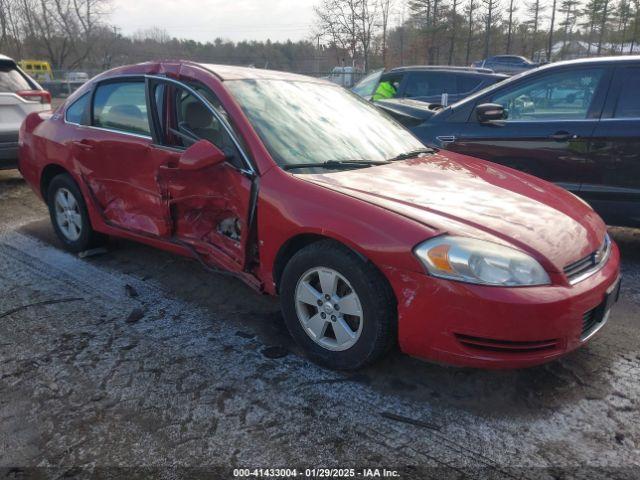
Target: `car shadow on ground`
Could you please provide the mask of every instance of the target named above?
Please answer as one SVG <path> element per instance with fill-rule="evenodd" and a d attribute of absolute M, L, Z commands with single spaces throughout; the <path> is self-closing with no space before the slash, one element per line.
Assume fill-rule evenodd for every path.
<path fill-rule="evenodd" d="M 19 188 L 24 188 L 26 183 L 24 179 L 20 176 L 17 170 L 0 170 L 0 195 L 8 193 Z"/>
<path fill-rule="evenodd" d="M 550 364 L 527 369 L 504 371 L 489 371 L 443 366 L 414 359 L 395 351 L 377 364 L 353 373 L 336 373 L 335 380 L 362 383 L 386 395 L 461 408 L 481 416 L 543 416 L 556 409 L 582 399 L 601 399 L 611 394 L 615 387 L 612 383 L 616 361 L 626 355 L 635 355 L 639 335 L 636 328 L 631 336 L 622 329 L 633 323 L 639 305 L 627 281 L 623 288 L 621 301 L 615 310 L 608 325 L 586 346 Z M 279 346 L 297 356 L 303 356 L 287 332 L 280 312 L 278 300 L 255 292 L 235 278 L 208 273 L 194 261 L 129 241 L 111 240 L 106 253 L 85 260 L 96 265 L 146 281 L 153 281 L 176 298 L 191 303 L 212 313 L 212 318 L 221 318 L 235 323 L 239 335 L 253 335 L 266 346 Z M 624 263 L 624 274 L 637 283 L 640 270 L 640 230 L 626 229 L 612 229 L 612 235 L 621 247 Z M 22 226 L 22 232 L 60 248 L 47 219 Z"/>

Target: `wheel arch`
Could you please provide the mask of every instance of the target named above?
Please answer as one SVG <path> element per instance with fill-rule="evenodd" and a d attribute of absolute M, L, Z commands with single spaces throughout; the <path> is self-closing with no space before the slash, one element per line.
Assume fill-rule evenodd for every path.
<path fill-rule="evenodd" d="M 66 174 L 73 178 L 70 172 L 65 168 L 58 164 L 48 164 L 42 171 L 40 178 L 40 192 L 43 198 L 46 202 L 48 189 L 51 182 L 55 177 L 61 174 Z"/>
<path fill-rule="evenodd" d="M 279 294 L 280 286 L 282 275 L 288 262 L 297 252 L 314 243 L 322 241 L 330 241 L 356 254 L 360 259 L 374 267 L 380 274 L 393 294 L 393 289 L 388 279 L 376 264 L 361 252 L 342 241 L 330 236 L 314 233 L 300 233 L 290 238 L 282 244 L 275 258 L 272 271 L 273 279 L 275 286 L 276 294 Z"/>

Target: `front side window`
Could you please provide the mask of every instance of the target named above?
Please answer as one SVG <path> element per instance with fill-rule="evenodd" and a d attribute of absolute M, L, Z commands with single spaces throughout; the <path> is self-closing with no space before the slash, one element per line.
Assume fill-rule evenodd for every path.
<path fill-rule="evenodd" d="M 272 156 L 279 165 L 306 163 L 322 163 L 328 161 L 364 160 L 383 161 L 407 152 L 425 147 L 408 131 L 369 103 L 342 88 L 328 84 L 303 81 L 263 80 L 236 80 L 224 82 L 238 102 Z"/>
<path fill-rule="evenodd" d="M 520 121 L 573 120 L 586 119 L 593 99 L 604 73 L 603 68 L 595 68 L 573 71 L 558 72 L 545 75 L 523 86 L 513 87 L 492 97 L 491 102 L 500 104 L 507 110 L 508 116 L 507 121 Z"/>
<path fill-rule="evenodd" d="M 93 125 L 99 127 L 131 133 L 146 135 L 150 135 L 145 92 L 145 82 L 114 82 L 99 85 L 96 90 L 94 98 L 93 117 Z"/>
<path fill-rule="evenodd" d="M 88 106 L 90 98 L 90 93 L 88 92 L 83 95 L 67 108 L 65 114 L 65 118 L 67 122 L 72 123 L 83 125 L 88 124 L 88 115 L 89 111 Z"/>
<path fill-rule="evenodd" d="M 614 118 L 640 118 L 640 95 L 638 95 L 638 87 L 640 84 L 640 68 L 629 68 L 624 70 L 624 80 L 618 99 L 615 111 Z"/>

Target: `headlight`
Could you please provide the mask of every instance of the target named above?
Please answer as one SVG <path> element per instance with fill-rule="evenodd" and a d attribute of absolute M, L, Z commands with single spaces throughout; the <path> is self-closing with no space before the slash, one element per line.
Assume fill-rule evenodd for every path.
<path fill-rule="evenodd" d="M 550 283 L 549 276 L 537 261 L 528 255 L 518 250 L 485 241 L 462 237 L 442 236 L 424 242 L 415 248 L 415 253 L 425 266 L 431 275 L 442 278 L 477 284 L 504 286 L 521 286 L 544 285 Z"/>

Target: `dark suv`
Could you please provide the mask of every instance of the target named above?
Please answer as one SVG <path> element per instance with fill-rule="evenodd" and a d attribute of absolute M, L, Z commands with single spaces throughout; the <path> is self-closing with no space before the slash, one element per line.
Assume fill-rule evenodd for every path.
<path fill-rule="evenodd" d="M 640 55 L 578 60 L 551 64 L 512 78 L 439 111 L 423 108 L 420 121 L 416 108 L 410 116 L 395 115 L 426 144 L 478 157 L 515 168 L 561 185 L 587 201 L 608 223 L 617 225 L 640 226 L 640 94 Z"/>
<path fill-rule="evenodd" d="M 367 100 L 371 100 L 380 82 L 389 82 L 393 85 L 397 92 L 394 98 L 418 100 L 424 102 L 440 104 L 446 92 L 449 104 L 458 101 L 475 92 L 497 82 L 504 80 L 507 76 L 493 73 L 490 69 L 479 69 L 468 67 L 429 66 L 411 66 L 409 67 L 399 67 L 387 71 L 381 70 L 372 73 L 361 80 L 352 90 Z"/>
<path fill-rule="evenodd" d="M 493 70 L 494 72 L 512 75 L 538 67 L 538 64 L 529 60 L 524 57 L 513 55 L 497 55 L 473 63 L 471 67 L 486 68 Z"/>

